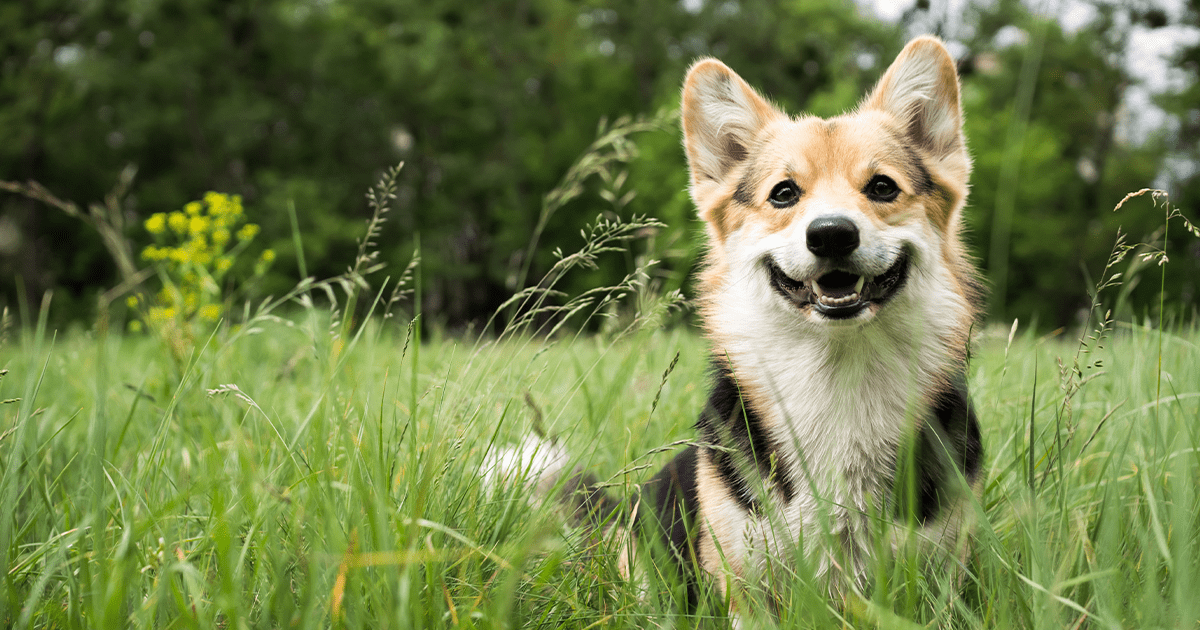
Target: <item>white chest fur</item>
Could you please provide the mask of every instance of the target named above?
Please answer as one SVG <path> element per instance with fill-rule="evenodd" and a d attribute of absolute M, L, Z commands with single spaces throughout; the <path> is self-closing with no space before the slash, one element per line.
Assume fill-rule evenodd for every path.
<path fill-rule="evenodd" d="M 791 502 L 775 505 L 756 518 L 747 513 L 724 528 L 730 540 L 716 542 L 735 547 L 745 553 L 744 568 L 752 571 L 772 557 L 787 557 L 787 547 L 802 539 L 808 551 L 830 547 L 822 541 L 837 540 L 838 553 L 818 553 L 816 568 L 821 574 L 840 563 L 852 575 L 860 579 L 872 544 L 867 524 L 884 510 L 883 499 L 892 489 L 896 452 L 905 435 L 927 417 L 930 392 L 954 365 L 955 356 L 947 344 L 966 307 L 961 297 L 946 289 L 946 269 L 926 270 L 910 276 L 908 285 L 878 318 L 857 326 L 815 326 L 798 318 L 757 282 L 732 286 L 709 314 L 714 339 L 731 362 L 740 385 L 750 395 L 789 476 L 793 490 Z"/>

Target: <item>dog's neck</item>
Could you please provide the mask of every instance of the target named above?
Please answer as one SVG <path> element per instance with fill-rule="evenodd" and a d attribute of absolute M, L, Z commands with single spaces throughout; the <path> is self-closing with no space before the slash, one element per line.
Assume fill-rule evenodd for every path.
<path fill-rule="evenodd" d="M 715 353 L 727 360 L 748 404 L 753 408 L 790 464 L 794 476 L 803 469 L 813 479 L 797 480 L 801 485 L 813 482 L 830 489 L 845 486 L 852 494 L 871 493 L 890 483 L 894 454 L 905 434 L 927 416 L 933 395 L 963 369 L 961 348 L 952 347 L 961 336 L 949 323 L 963 320 L 954 311 L 967 307 L 947 292 L 931 290 L 907 292 L 874 319 L 860 325 L 828 326 L 800 321 L 798 317 L 759 295 L 726 296 L 709 304 L 706 314 Z"/>

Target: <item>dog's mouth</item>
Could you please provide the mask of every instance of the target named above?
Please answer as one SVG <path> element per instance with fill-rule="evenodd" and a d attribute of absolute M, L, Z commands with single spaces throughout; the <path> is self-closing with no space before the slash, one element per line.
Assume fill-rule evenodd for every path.
<path fill-rule="evenodd" d="M 882 305 L 894 296 L 902 287 L 908 276 L 910 256 L 903 250 L 894 264 L 881 274 L 869 277 L 844 270 L 833 270 L 808 279 L 798 280 L 787 275 L 769 254 L 764 261 L 772 287 L 783 297 L 799 307 L 808 307 L 828 319 L 847 319 L 855 316 L 872 305 Z"/>

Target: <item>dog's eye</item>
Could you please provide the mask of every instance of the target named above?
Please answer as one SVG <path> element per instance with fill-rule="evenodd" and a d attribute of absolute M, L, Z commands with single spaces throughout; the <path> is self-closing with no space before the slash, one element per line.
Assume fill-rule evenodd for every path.
<path fill-rule="evenodd" d="M 897 184 L 890 178 L 884 175 L 875 175 L 868 183 L 864 191 L 868 198 L 874 201 L 886 202 L 890 202 L 896 199 L 899 194 L 900 190 Z"/>
<path fill-rule="evenodd" d="M 769 197 L 770 204 L 778 208 L 785 208 L 794 205 L 798 200 L 800 196 L 800 190 L 794 181 L 789 179 L 779 183 L 772 190 Z"/>

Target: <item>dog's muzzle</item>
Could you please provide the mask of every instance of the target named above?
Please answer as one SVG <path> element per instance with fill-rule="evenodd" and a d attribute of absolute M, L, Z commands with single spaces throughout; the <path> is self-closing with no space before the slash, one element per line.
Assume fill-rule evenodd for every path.
<path fill-rule="evenodd" d="M 764 264 L 774 290 L 799 308 L 809 308 L 828 319 L 846 319 L 854 317 L 872 305 L 882 305 L 892 298 L 902 287 L 907 279 L 911 255 L 906 251 L 902 251 L 895 262 L 881 274 L 870 277 L 845 269 L 836 269 L 808 279 L 796 279 L 787 275 L 770 255 L 765 257 Z"/>

